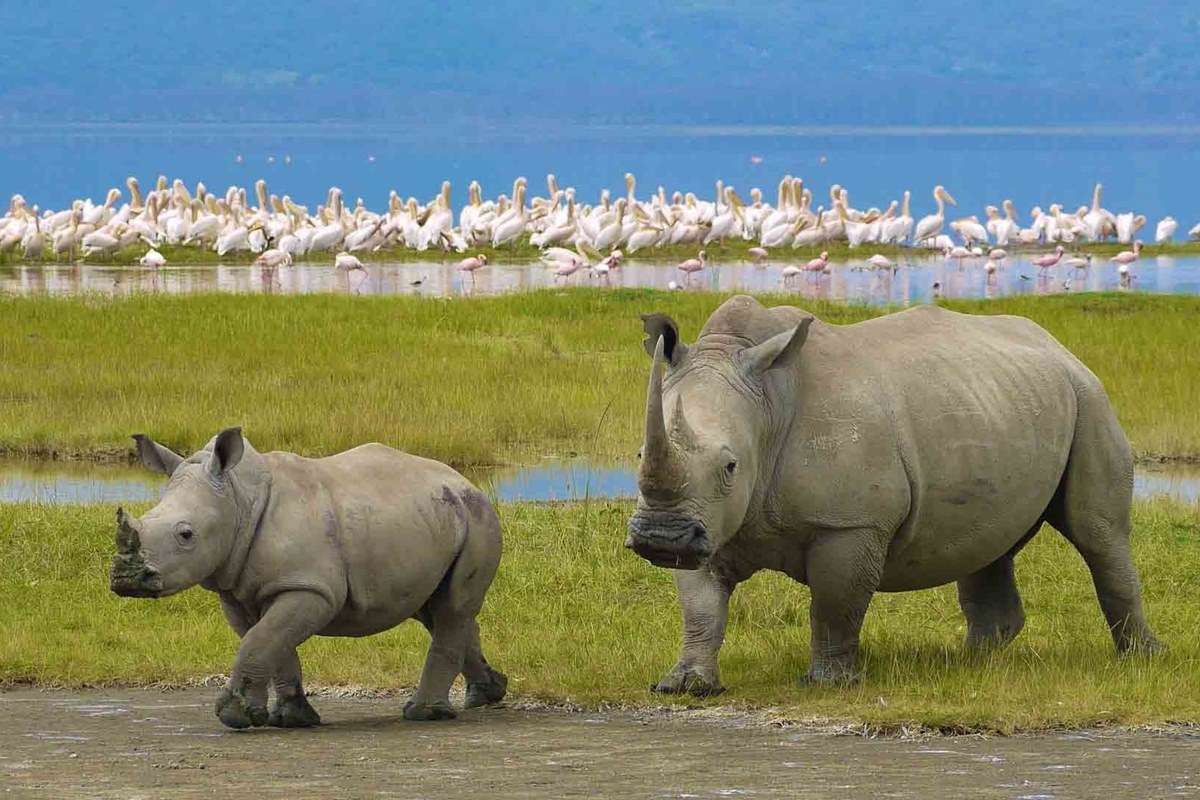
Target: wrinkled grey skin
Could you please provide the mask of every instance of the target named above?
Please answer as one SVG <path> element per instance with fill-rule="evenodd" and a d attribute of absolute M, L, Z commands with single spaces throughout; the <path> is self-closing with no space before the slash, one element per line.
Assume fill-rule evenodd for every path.
<path fill-rule="evenodd" d="M 724 635 L 729 599 L 737 584 L 763 568 L 780 571 L 810 586 L 812 651 L 808 680 L 837 683 L 855 679 L 860 626 L 873 592 L 917 590 L 956 580 L 970 646 L 1008 642 L 1023 628 L 1024 616 L 1013 574 L 1013 558 L 1045 521 L 1065 535 L 1085 559 L 1118 651 L 1159 648 L 1143 616 L 1140 587 L 1129 549 L 1133 465 L 1129 446 L 1097 377 L 1045 331 L 1024 318 L 963 315 L 929 305 L 848 326 L 830 326 L 793 307 L 765 308 L 750 297 L 730 298 L 711 316 L 694 345 L 682 344 L 676 324 L 663 314 L 643 317 L 652 364 L 637 507 L 625 544 L 656 565 L 673 568 L 684 618 L 683 655 L 654 690 L 701 695 L 719 692 L 718 652 Z"/>
<path fill-rule="evenodd" d="M 312 635 L 364 636 L 387 630 L 414 616 L 431 631 L 432 641 L 418 688 L 403 712 L 408 720 L 453 718 L 447 692 L 460 672 L 467 678 L 467 707 L 497 702 L 505 696 L 506 676 L 490 667 L 482 654 L 476 618 L 498 565 L 502 548 L 499 521 L 486 497 L 450 467 L 372 443 L 330 457 L 313 460 L 282 452 L 258 453 L 235 427 L 220 432 L 204 449 L 185 459 L 143 435 L 135 435 L 142 464 L 171 477 L 159 504 L 137 520 L 118 509 L 117 553 L 111 571 L 111 589 L 120 596 L 160 598 L 197 585 L 218 593 L 227 621 L 242 639 L 229 683 L 216 704 L 216 714 L 226 726 L 308 727 L 321 721 L 303 693 L 297 647 Z M 275 705 L 267 711 L 268 687 L 274 688 Z"/>

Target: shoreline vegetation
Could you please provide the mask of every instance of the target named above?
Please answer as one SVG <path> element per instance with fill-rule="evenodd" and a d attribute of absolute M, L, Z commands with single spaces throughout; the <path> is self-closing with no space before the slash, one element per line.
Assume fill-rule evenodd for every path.
<path fill-rule="evenodd" d="M 1133 549 L 1144 582 L 1147 615 L 1168 650 L 1155 656 L 1115 656 L 1086 567 L 1064 538 L 1048 527 L 1032 540 L 1015 562 L 1028 623 L 1018 638 L 1005 649 L 970 653 L 962 645 L 965 627 L 952 584 L 925 591 L 875 595 L 864 625 L 860 682 L 846 687 L 809 687 L 798 682 L 809 660 L 808 591 L 801 585 L 776 573 L 760 573 L 734 593 L 720 669 L 729 692 L 708 700 L 651 695 L 646 688 L 670 667 L 678 653 L 680 626 L 670 573 L 632 556 L 622 545 L 630 501 L 571 504 L 500 504 L 506 553 L 479 620 L 491 662 L 508 674 L 513 699 L 576 707 L 705 708 L 764 711 L 782 718 L 851 724 L 869 732 L 919 729 L 958 733 L 999 733 L 1096 726 L 1152 726 L 1200 723 L 1200 632 L 1193 616 L 1200 592 L 1195 564 L 1200 563 L 1200 509 L 1157 500 L 1135 503 Z M 0 504 L 0 558 L 8 567 L 0 576 L 0 686 L 173 685 L 211 681 L 228 670 L 237 646 L 213 594 L 196 588 L 160 601 L 129 601 L 110 594 L 105 580 L 114 532 L 112 505 L 54 506 Z M 428 641 L 422 626 L 412 623 L 364 639 L 315 638 L 301 647 L 306 684 L 388 690 L 415 685 Z"/>
<path fill-rule="evenodd" d="M 454 263 L 468 256 L 487 255 L 489 264 L 524 263 L 536 262 L 542 252 L 525 237 L 511 245 L 469 248 L 461 253 L 432 248 L 424 251 L 403 247 L 354 253 L 362 262 L 419 262 L 428 261 Z M 809 247 L 771 249 L 769 259 L 781 262 L 806 261 L 827 250 L 833 263 L 865 260 L 876 253 L 891 257 L 919 257 L 940 255 L 940 251 L 928 248 L 873 244 L 852 248 L 845 242 L 827 242 Z M 731 238 L 723 242 L 666 246 L 642 249 L 626 256 L 627 260 L 672 263 L 695 256 L 698 250 L 705 249 L 711 261 L 750 261 L 749 249 L 759 246 L 757 242 Z M 45 265 L 69 266 L 75 263 L 91 265 L 138 266 L 138 260 L 151 248 L 143 243 L 110 254 L 58 260 L 52 256 L 28 261 L 19 252 L 0 253 L 0 266 Z M 167 267 L 215 265 L 251 265 L 257 254 L 246 251 L 218 256 L 214 250 L 193 247 L 164 245 L 156 248 L 166 259 Z M 1145 245 L 1140 253 L 1144 259 L 1161 256 L 1200 256 L 1200 240 Z M 1112 242 L 1078 242 L 1063 245 L 1067 252 L 1110 257 L 1133 246 Z M 302 254 L 294 260 L 299 264 L 332 264 L 335 251 Z M 1027 245 L 1011 244 L 1004 248 L 1011 254 L 1040 253 L 1053 250 L 1054 244 Z"/>
<path fill-rule="evenodd" d="M 728 294 L 573 288 L 492 297 L 445 299 L 319 295 L 296 297 L 208 294 L 181 296 L 0 297 L 0 362 L 0 455 L 22 458 L 130 460 L 130 433 L 145 432 L 185 453 L 200 447 L 219 429 L 239 423 L 258 448 L 324 456 L 373 440 L 463 467 L 527 464 L 549 457 L 631 461 L 640 441 L 647 368 L 640 314 L 659 310 L 676 317 L 687 342 Z M 1200 461 L 1200 404 L 1194 401 L 1200 354 L 1194 343 L 1200 297 L 1120 293 L 941 302 L 948 308 L 968 313 L 1025 315 L 1045 327 L 1101 377 L 1140 461 Z M 849 324 L 898 309 L 806 301 L 803 306 L 830 324 Z M 762 295 L 763 304 L 795 303 L 795 296 Z"/>

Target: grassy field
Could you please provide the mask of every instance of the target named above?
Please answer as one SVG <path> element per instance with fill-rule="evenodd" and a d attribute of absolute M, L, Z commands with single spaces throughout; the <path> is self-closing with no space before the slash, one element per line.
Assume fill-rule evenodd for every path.
<path fill-rule="evenodd" d="M 1136 506 L 1134 556 L 1144 578 L 1149 620 L 1170 650 L 1159 656 L 1116 659 L 1083 562 L 1062 538 L 1047 528 L 1021 553 L 1017 569 L 1029 622 L 1018 640 L 1005 651 L 969 656 L 960 645 L 965 630 L 952 585 L 929 591 L 877 596 L 865 622 L 862 683 L 848 688 L 810 688 L 797 683 L 808 662 L 807 590 L 779 575 L 762 573 L 737 591 L 721 666 L 729 692 L 706 705 L 774 708 L 779 716 L 850 721 L 884 728 L 913 723 L 954 730 L 1012 730 L 1111 723 L 1200 722 L 1200 633 L 1194 612 L 1200 602 L 1200 510 L 1158 502 Z M 502 505 L 507 553 L 480 620 L 488 659 L 510 675 L 512 692 L 524 697 L 595 705 L 660 703 L 645 688 L 671 666 L 677 653 L 680 625 L 669 573 L 646 564 L 621 548 L 630 504 Z M 236 645 L 212 595 L 197 588 L 160 602 L 119 599 L 107 591 L 107 565 L 113 546 L 112 506 L 2 505 L 0 514 L 0 607 L 0 681 L 68 685 L 107 683 L 181 682 L 228 671 Z M 391 688 L 415 684 L 428 640 L 422 627 L 412 623 L 365 640 L 315 639 L 300 649 L 309 683 Z"/>
<path fill-rule="evenodd" d="M 142 430 L 184 452 L 199 447 L 221 427 L 240 423 L 258 447 L 324 455 L 373 439 L 462 466 L 526 462 L 546 456 L 631 457 L 639 445 L 646 368 L 639 313 L 664 310 L 677 318 L 688 341 L 725 296 L 705 293 L 577 289 L 455 300 L 326 296 L 283 297 L 219 295 L 0 299 L 0 452 L 25 456 L 127 458 L 132 453 L 128 435 Z M 968 313 L 1021 313 L 1045 326 L 1100 375 L 1140 456 L 1196 459 L 1200 454 L 1200 404 L 1194 399 L 1200 352 L 1195 343 L 1200 297 L 1124 294 L 1013 298 L 945 304 Z M 849 323 L 887 312 L 876 308 L 820 303 L 805 306 L 830 323 Z M 767 304 L 795 302 L 796 297 L 763 297 Z"/>
<path fill-rule="evenodd" d="M 365 262 L 457 261 L 468 255 L 485 254 L 493 264 L 536 261 L 541 251 L 526 239 L 496 248 L 489 246 L 471 248 L 464 254 L 442 252 L 439 248 L 423 251 L 399 247 L 355 254 Z M 772 249 L 776 258 L 805 261 L 827 250 L 832 261 L 862 260 L 877 252 L 891 257 L 927 255 L 929 251 L 919 248 L 874 244 L 851 249 L 846 242 L 828 242 L 810 247 Z M 692 257 L 703 246 L 712 261 L 746 260 L 749 248 L 759 245 L 756 241 L 731 239 L 706 245 L 672 245 L 642 250 L 629 256 L 638 260 L 673 262 Z M 210 249 L 165 245 L 158 248 L 170 265 L 247 264 L 253 261 L 255 254 L 244 252 L 219 256 Z M 94 255 L 78 259 L 84 264 L 136 265 L 149 248 L 140 243 L 110 255 Z M 1147 258 L 1161 255 L 1200 255 L 1200 240 L 1159 244 L 1147 244 L 1141 252 Z M 1090 253 L 1104 257 L 1130 249 L 1130 245 L 1114 243 L 1077 243 L 1067 246 L 1069 252 Z M 51 254 L 28 262 L 19 252 L 0 253 L 0 265 L 26 263 L 68 263 L 65 257 L 60 261 Z M 296 260 L 300 263 L 332 263 L 333 252 L 304 254 Z M 1028 246 L 1010 245 L 1005 248 L 1011 252 L 1045 252 L 1053 248 L 1046 245 Z"/>

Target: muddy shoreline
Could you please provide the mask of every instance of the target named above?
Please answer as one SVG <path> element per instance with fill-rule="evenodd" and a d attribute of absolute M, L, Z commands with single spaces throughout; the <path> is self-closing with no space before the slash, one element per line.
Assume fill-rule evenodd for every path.
<path fill-rule="evenodd" d="M 0 789 L 20 797 L 87 798 L 205 798 L 243 793 L 258 798 L 310 796 L 483 797 L 816 797 L 820 798 L 957 796 L 1023 798 L 1200 796 L 1200 732 L 1183 728 L 1164 731 L 1081 730 L 999 737 L 863 737 L 794 725 L 763 724 L 750 715 L 653 711 L 575 711 L 513 707 L 474 710 L 446 723 L 406 723 L 397 697 L 322 697 L 314 701 L 327 723 L 314 730 L 232 732 L 222 728 L 212 715 L 212 688 L 47 690 L 17 688 L 0 692 L 0 706 L 7 723 L 0 731 Z"/>

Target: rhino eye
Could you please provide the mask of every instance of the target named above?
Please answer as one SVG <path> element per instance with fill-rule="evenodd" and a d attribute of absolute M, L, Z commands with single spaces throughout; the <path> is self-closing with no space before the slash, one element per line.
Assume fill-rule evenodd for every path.
<path fill-rule="evenodd" d="M 175 534 L 180 543 L 184 545 L 190 545 L 194 540 L 195 533 L 191 526 L 185 524 L 179 526 L 176 530 Z"/>
<path fill-rule="evenodd" d="M 737 468 L 737 461 L 734 459 L 730 459 L 725 466 L 725 470 L 727 475 L 733 475 Z"/>

